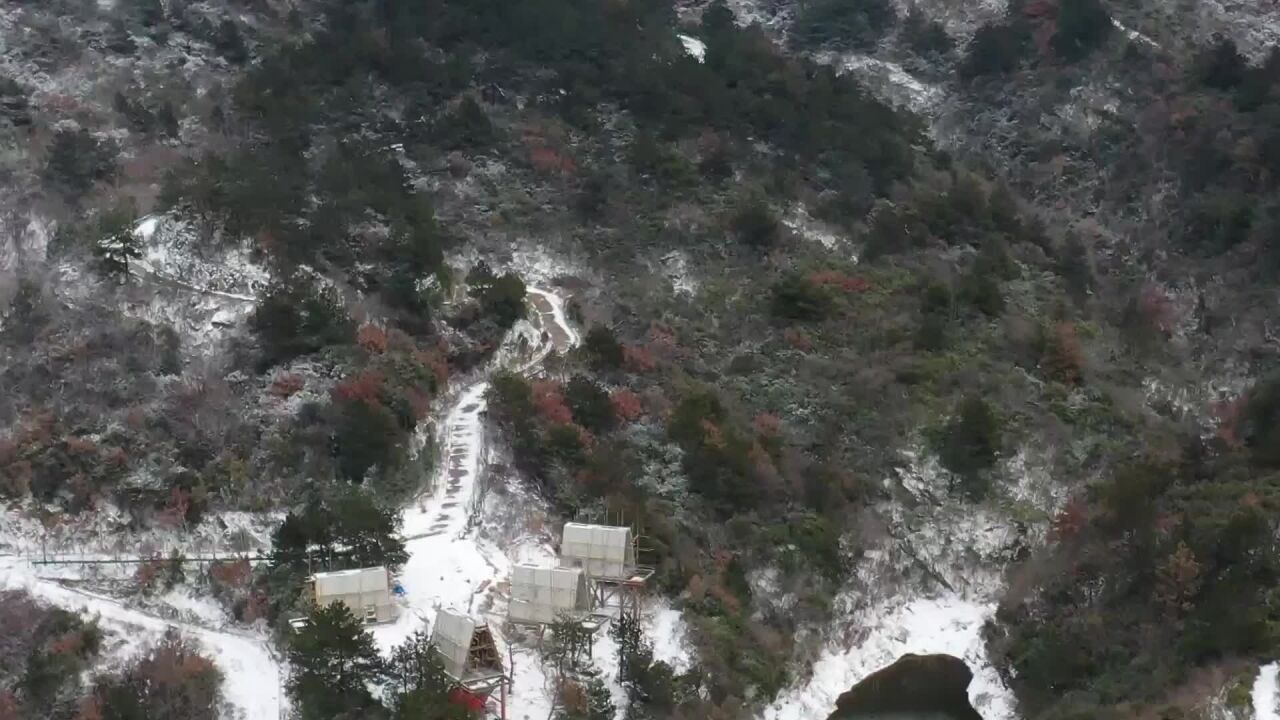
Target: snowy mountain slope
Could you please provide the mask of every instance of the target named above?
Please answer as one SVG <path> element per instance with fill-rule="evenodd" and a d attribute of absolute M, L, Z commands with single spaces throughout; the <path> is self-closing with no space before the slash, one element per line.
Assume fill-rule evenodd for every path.
<path fill-rule="evenodd" d="M 827 641 L 808 678 L 782 694 L 765 710 L 764 720 L 820 720 L 830 714 L 837 697 L 870 674 L 893 663 L 904 654 L 945 653 L 963 659 L 975 675 L 968 692 L 973 706 L 988 720 L 1015 720 L 1015 700 L 988 658 L 981 629 L 994 612 L 1003 583 L 1001 573 L 1021 535 L 1012 521 L 997 511 L 971 507 L 948 496 L 946 473 L 919 448 L 903 457 L 908 463 L 887 486 L 900 490 L 900 499 L 879 508 L 889 526 L 886 538 L 860 560 L 849 588 L 837 600 L 837 616 L 823 635 Z"/>

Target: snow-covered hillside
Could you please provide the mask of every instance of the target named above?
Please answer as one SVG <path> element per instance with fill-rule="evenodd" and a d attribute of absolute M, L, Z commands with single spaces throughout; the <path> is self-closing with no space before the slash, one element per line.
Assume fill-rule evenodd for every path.
<path fill-rule="evenodd" d="M 244 720 L 280 720 L 286 707 L 284 691 L 285 670 L 265 634 L 213 626 L 202 623 L 163 619 L 151 613 L 129 608 L 119 601 L 99 594 L 66 586 L 56 581 L 41 578 L 33 566 L 21 558 L 0 557 L 0 589 L 25 591 L 39 600 L 95 618 L 112 637 L 108 654 L 99 669 L 109 670 L 138 655 L 142 650 L 158 641 L 171 628 L 176 628 L 199 644 L 224 674 L 223 694 Z"/>
<path fill-rule="evenodd" d="M 944 653 L 963 659 L 975 675 L 968 691 L 972 705 L 988 720 L 1016 720 L 1014 697 L 989 660 L 981 629 L 993 612 L 1002 586 L 1001 573 L 1021 535 L 1012 520 L 995 511 L 970 506 L 949 496 L 946 473 L 919 447 L 904 457 L 908 464 L 885 486 L 901 498 L 880 508 L 890 525 L 886 539 L 860 559 L 849 589 L 836 600 L 837 617 L 823 633 L 826 644 L 807 678 L 779 696 L 764 714 L 765 720 L 821 720 L 830 714 L 838 696 L 872 673 L 891 664 L 904 654 Z M 1015 460 L 1011 469 L 1025 469 Z"/>
<path fill-rule="evenodd" d="M 406 593 L 404 611 L 395 622 L 372 629 L 379 646 L 387 652 L 415 631 L 431 626 L 439 609 L 450 609 L 487 621 L 501 643 L 510 647 L 512 686 L 507 700 L 509 718 L 539 720 L 551 716 L 555 691 L 534 646 L 504 632 L 508 584 L 513 563 L 555 564 L 550 514 L 540 500 L 520 488 L 516 477 L 498 476 L 491 464 L 495 454 L 486 436 L 484 420 L 487 373 L 503 365 L 527 373 L 538 373 L 541 361 L 551 352 L 567 352 L 581 340 L 565 316 L 564 299 L 553 290 L 532 286 L 527 289 L 534 309 L 527 331 L 517 326 L 489 369 L 454 391 L 437 440 L 443 457 L 430 491 L 405 510 L 402 516 L 408 559 L 398 578 Z M 683 669 L 690 663 L 679 612 L 655 601 L 646 613 L 645 628 L 654 641 L 656 658 Z M 617 680 L 617 648 L 604 630 L 597 635 L 593 654 L 621 710 L 623 695 Z"/>

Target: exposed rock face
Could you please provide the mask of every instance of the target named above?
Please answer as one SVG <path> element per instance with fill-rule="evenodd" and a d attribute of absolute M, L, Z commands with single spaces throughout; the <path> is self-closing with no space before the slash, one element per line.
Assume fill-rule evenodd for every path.
<path fill-rule="evenodd" d="M 948 655 L 924 655 L 906 654 L 889 666 L 877 671 L 857 684 L 838 698 L 835 710 L 827 720 L 850 720 L 889 715 L 929 716 L 954 720 L 982 720 L 981 715 L 970 705 L 967 690 L 973 674 L 961 659 Z"/>

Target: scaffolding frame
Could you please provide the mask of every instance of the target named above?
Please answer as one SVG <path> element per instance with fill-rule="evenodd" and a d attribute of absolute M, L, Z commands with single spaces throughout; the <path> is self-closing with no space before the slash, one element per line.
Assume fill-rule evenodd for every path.
<path fill-rule="evenodd" d="M 432 645 L 443 660 L 445 672 L 456 685 L 469 693 L 484 698 L 487 703 L 497 691 L 499 698 L 498 718 L 505 720 L 508 689 L 511 682 L 503 663 L 501 654 L 498 650 L 495 636 L 487 624 L 477 622 L 468 616 L 442 609 L 438 614 L 432 633 Z"/>

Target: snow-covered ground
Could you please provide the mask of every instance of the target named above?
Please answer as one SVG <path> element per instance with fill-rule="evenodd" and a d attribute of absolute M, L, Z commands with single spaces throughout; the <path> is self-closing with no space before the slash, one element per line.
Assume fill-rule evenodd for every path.
<path fill-rule="evenodd" d="M 839 695 L 875 671 L 891 664 L 905 654 L 945 653 L 963 659 L 975 675 L 968 689 L 970 700 L 985 720 L 1015 720 L 1015 700 L 987 656 L 981 628 L 994 612 L 1002 584 L 1001 572 L 1020 536 L 1014 525 L 996 511 L 977 508 L 949 497 L 946 474 L 922 448 L 903 454 L 907 464 L 887 485 L 909 496 L 910 502 L 888 503 L 882 510 L 890 527 L 889 536 L 860 559 L 855 582 L 835 600 L 836 618 L 825 634 L 828 641 L 807 678 L 780 694 L 764 712 L 764 720 L 820 720 L 829 716 Z M 1025 470 L 1025 456 L 1011 462 L 1011 470 Z M 1023 499 L 1024 490 L 1017 485 L 1011 492 L 1018 499 Z"/>
<path fill-rule="evenodd" d="M 1252 688 L 1252 701 L 1255 720 L 1280 720 L 1280 676 L 1280 662 L 1275 662 L 1262 666 Z"/>
<path fill-rule="evenodd" d="M 969 601 L 958 595 L 946 595 L 936 598 L 915 598 L 902 604 L 882 603 L 857 615 L 861 633 L 846 646 L 828 649 L 813 667 L 812 680 L 777 699 L 765 712 L 766 720 L 813 720 L 827 717 L 832 711 L 838 696 L 869 675 L 891 664 L 907 653 L 923 654 L 944 653 L 963 659 L 975 675 L 968 689 L 971 702 L 985 720 L 1006 720 L 1014 717 L 1011 694 L 987 660 L 980 629 L 993 610 L 992 606 Z"/>
<path fill-rule="evenodd" d="M 706 44 L 699 39 L 688 35 L 681 34 L 677 36 L 687 53 L 701 62 L 704 60 L 706 51 Z"/>
<path fill-rule="evenodd" d="M 224 676 L 223 693 L 228 702 L 239 710 L 243 720 L 279 720 L 283 715 L 285 700 L 283 689 L 285 677 L 280 663 L 268 644 L 266 636 L 243 631 L 221 629 L 204 623 L 169 621 L 145 612 L 131 609 L 111 598 L 65 586 L 55 581 L 41 578 L 32 565 L 21 559 L 0 556 L 0 589 L 22 589 L 37 599 L 59 607 L 97 617 L 102 627 L 114 635 L 103 669 L 115 667 L 140 653 L 159 640 L 168 629 L 177 628 L 186 636 L 196 641 L 213 660 Z"/>
<path fill-rule="evenodd" d="M 524 562 L 555 564 L 554 541 L 544 521 L 549 515 L 541 501 L 491 475 L 492 451 L 486 440 L 483 420 L 489 384 L 484 376 L 460 387 L 442 423 L 439 440 L 443 461 L 429 492 L 403 511 L 402 522 L 409 557 L 398 578 L 405 591 L 403 614 L 395 621 L 371 630 L 381 650 L 388 652 L 415 631 L 431 626 L 439 609 L 451 609 L 487 622 L 511 663 L 512 685 L 507 699 L 508 715 L 515 720 L 544 720 L 551 715 L 554 703 L 553 683 L 534 648 L 503 632 L 512 564 Z M 534 374 L 549 353 L 568 351 L 580 342 L 580 336 L 565 317 L 564 298 L 550 289 L 530 285 L 528 292 L 534 309 L 528 328 L 517 327 L 495 358 L 495 364 Z M 645 613 L 645 626 L 654 642 L 656 658 L 670 662 L 676 669 L 688 668 L 689 656 L 680 612 L 658 601 Z M 616 646 L 603 629 L 595 638 L 594 658 L 619 705 L 624 694 L 617 680 Z"/>
<path fill-rule="evenodd" d="M 126 313 L 149 321 L 172 325 L 194 348 L 201 349 L 213 346 L 235 330 L 252 312 L 259 294 L 271 281 L 271 271 L 254 259 L 251 245 L 246 240 L 238 243 L 206 241 L 190 222 L 163 215 L 152 215 L 140 219 L 133 232 L 141 244 L 142 257 L 130 263 L 130 273 L 157 286 L 157 290 L 144 301 L 129 302 L 124 308 Z"/>

